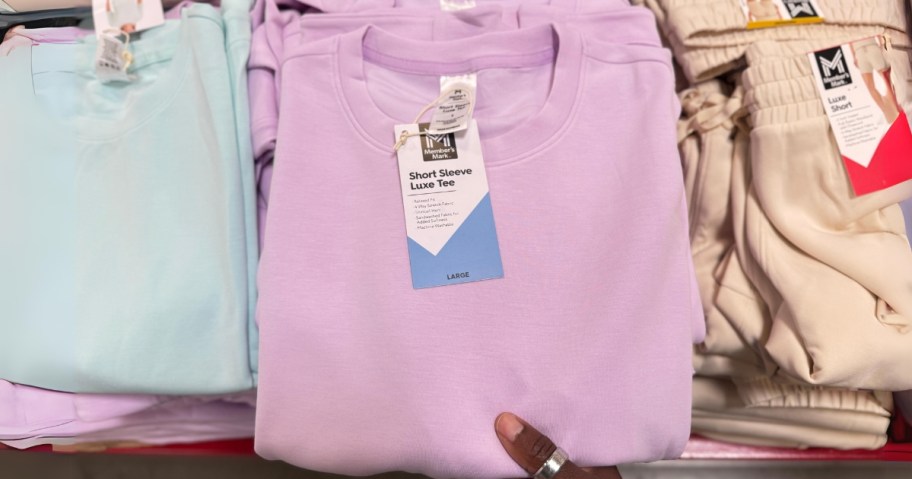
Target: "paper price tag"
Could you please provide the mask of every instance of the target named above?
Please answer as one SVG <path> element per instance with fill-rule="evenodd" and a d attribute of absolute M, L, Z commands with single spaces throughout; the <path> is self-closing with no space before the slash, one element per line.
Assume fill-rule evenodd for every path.
<path fill-rule="evenodd" d="M 747 28 L 751 29 L 772 27 L 793 24 L 800 24 L 821 23 L 824 19 L 816 0 L 740 0 L 741 6 L 747 19 Z"/>
<path fill-rule="evenodd" d="M 417 289 L 438 286 L 463 283 L 503 277 L 503 269 L 477 125 L 471 120 L 467 129 L 457 133 L 432 134 L 428 132 L 428 123 L 395 125 L 396 137 L 402 137 L 403 131 L 410 135 L 397 152 L 413 288 Z"/>
<path fill-rule="evenodd" d="M 104 34 L 99 37 L 97 43 L 95 59 L 95 71 L 97 76 L 103 83 L 118 82 L 130 82 L 133 78 L 126 72 L 132 59 L 132 58 L 124 42 L 115 36 L 110 34 Z"/>
<path fill-rule="evenodd" d="M 862 195 L 884 189 L 912 178 L 912 161 L 909 161 L 912 150 L 912 131 L 905 113 L 897 100 L 886 39 L 879 36 L 862 39 L 808 54 L 822 103 L 827 115 L 855 194 Z"/>
<path fill-rule="evenodd" d="M 93 19 L 97 36 L 113 31 L 129 34 L 138 32 L 164 24 L 164 12 L 162 0 L 92 0 L 93 10 Z"/>

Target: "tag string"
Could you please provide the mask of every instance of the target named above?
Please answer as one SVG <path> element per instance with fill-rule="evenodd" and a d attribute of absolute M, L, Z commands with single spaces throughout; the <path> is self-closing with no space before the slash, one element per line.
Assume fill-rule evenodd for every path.
<path fill-rule="evenodd" d="M 453 87 L 443 92 L 434 100 L 430 103 L 424 106 L 412 123 L 417 124 L 426 113 L 432 109 L 438 106 L 451 94 L 457 90 L 462 89 L 461 87 Z M 397 152 L 406 142 L 410 137 L 426 135 L 427 132 L 410 133 L 406 130 L 402 130 L 398 139 L 394 146 L 394 151 Z"/>

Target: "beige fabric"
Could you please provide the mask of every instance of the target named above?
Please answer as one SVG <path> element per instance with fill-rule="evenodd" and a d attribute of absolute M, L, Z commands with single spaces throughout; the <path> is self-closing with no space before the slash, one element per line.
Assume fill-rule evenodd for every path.
<path fill-rule="evenodd" d="M 822 5 L 825 24 L 791 25 L 751 30 L 746 29 L 747 20 L 737 0 L 637 0 L 654 12 L 670 46 L 688 79 L 693 82 L 704 81 L 744 66 L 744 50 L 753 43 L 764 40 L 791 41 L 845 37 L 857 39 L 880 34 L 888 34 L 897 46 L 909 46 L 903 12 L 903 0 L 831 0 Z"/>
<path fill-rule="evenodd" d="M 781 378 L 802 383 L 882 390 L 912 389 L 912 370 L 895 366 L 912 362 L 912 256 L 905 233 L 903 217 L 897 203 L 912 194 L 912 181 L 863 197 L 854 197 L 813 83 L 809 60 L 803 55 L 788 56 L 802 46 L 761 43 L 750 48 L 758 51 L 747 54 L 759 62 L 744 73 L 745 95 L 754 126 L 750 139 L 752 180 L 745 213 L 748 249 L 776 290 L 760 291 L 772 314 L 772 324 L 764 348 L 780 368 Z M 904 89 L 910 73 L 906 53 L 895 50 L 890 53 L 900 81 L 896 90 Z"/>
<path fill-rule="evenodd" d="M 720 81 L 714 80 L 684 91 L 679 94 L 684 116 L 679 122 L 679 142 L 685 179 L 685 188 L 689 209 L 691 246 L 703 309 L 705 313 L 707 334 L 703 342 L 695 347 L 694 368 L 700 374 L 728 376 L 738 374 L 756 375 L 760 369 L 755 353 L 747 347 L 722 313 L 715 306 L 714 301 L 720 287 L 718 272 L 725 257 L 733 247 L 733 237 L 731 215 L 729 204 L 731 173 L 731 160 L 734 153 L 734 127 L 733 116 L 742 108 L 741 89 L 737 88 L 730 96 L 726 94 L 731 88 Z"/>
<path fill-rule="evenodd" d="M 830 447 L 844 449 L 881 447 L 886 441 L 892 407 L 890 399 L 870 393 L 855 395 L 848 400 L 844 392 L 819 390 L 824 393 L 816 396 L 814 407 L 746 407 L 732 383 L 726 380 L 696 377 L 694 381 L 693 421 L 692 432 L 716 439 L 754 445 L 788 447 Z"/>
<path fill-rule="evenodd" d="M 745 218 L 746 205 L 751 181 L 748 134 L 743 129 L 739 129 L 734 140 L 735 144 L 732 168 L 730 201 L 732 213 L 734 244 L 723 264 L 718 278 L 721 287 L 715 298 L 715 305 L 725 316 L 736 331 L 751 355 L 752 361 L 751 367 L 746 367 L 744 362 L 735 365 L 728 376 L 738 378 L 769 377 L 778 368 L 765 351 L 764 345 L 768 337 L 771 324 L 770 314 L 762 298 L 774 294 L 775 290 L 749 251 L 747 245 Z"/>
<path fill-rule="evenodd" d="M 717 286 L 713 277 L 713 273 L 732 241 L 728 203 L 728 185 L 730 177 L 732 114 L 741 107 L 740 95 L 736 98 L 730 98 L 724 93 L 725 87 L 718 80 L 681 92 L 680 99 L 684 116 L 679 122 L 679 143 L 685 177 L 685 189 L 689 208 L 691 249 L 703 307 L 709 316 Z M 711 345 L 714 341 L 714 337 L 707 337 L 705 342 Z"/>
<path fill-rule="evenodd" d="M 871 73 L 877 71 L 886 70 L 891 67 L 884 53 L 883 48 L 874 38 L 869 38 L 860 41 L 852 42 L 851 46 L 854 53 L 855 61 L 856 65 L 862 73 Z"/>
<path fill-rule="evenodd" d="M 68 453 L 103 452 L 109 449 L 129 449 L 147 447 L 150 445 L 135 441 L 103 441 L 99 442 L 89 442 L 66 445 L 52 445 L 53 452 Z"/>
<path fill-rule="evenodd" d="M 748 0 L 747 3 L 751 20 L 756 21 L 760 21 L 775 20 L 780 18 L 780 13 L 775 3 L 771 0 Z"/>

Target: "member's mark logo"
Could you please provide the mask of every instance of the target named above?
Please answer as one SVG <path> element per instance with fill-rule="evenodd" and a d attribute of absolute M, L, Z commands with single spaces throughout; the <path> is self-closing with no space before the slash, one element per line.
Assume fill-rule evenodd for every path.
<path fill-rule="evenodd" d="M 458 158 L 455 135 L 454 133 L 434 134 L 428 133 L 429 123 L 422 123 L 418 125 L 421 136 L 422 153 L 424 161 L 432 161 L 456 159 Z"/>
<path fill-rule="evenodd" d="M 783 4 L 788 10 L 790 17 L 795 18 L 807 18 L 818 17 L 819 15 L 814 8 L 809 0 L 783 0 Z"/>
<path fill-rule="evenodd" d="M 848 85 L 852 83 L 852 79 L 848 67 L 844 53 L 841 47 L 836 47 L 814 53 L 817 64 L 824 86 L 827 90 Z"/>

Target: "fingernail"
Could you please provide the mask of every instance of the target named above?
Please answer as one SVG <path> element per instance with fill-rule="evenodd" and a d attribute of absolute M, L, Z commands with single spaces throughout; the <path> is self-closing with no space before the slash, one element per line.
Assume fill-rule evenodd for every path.
<path fill-rule="evenodd" d="M 512 414 L 508 413 L 504 413 L 499 418 L 495 426 L 497 433 L 511 442 L 515 442 L 515 441 L 519 434 L 523 431 L 524 427 L 522 423 Z"/>

